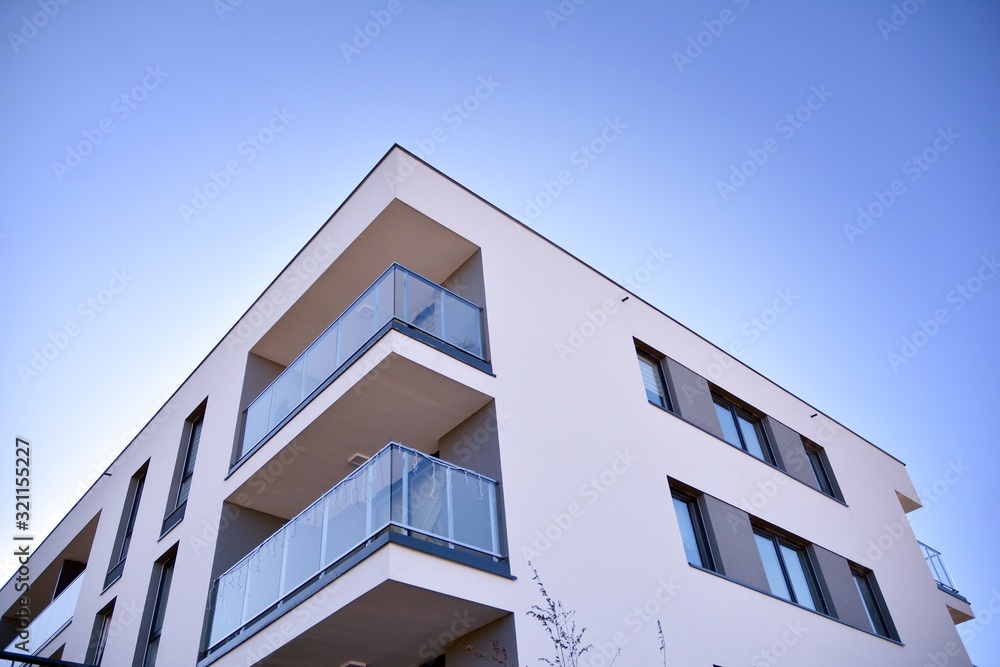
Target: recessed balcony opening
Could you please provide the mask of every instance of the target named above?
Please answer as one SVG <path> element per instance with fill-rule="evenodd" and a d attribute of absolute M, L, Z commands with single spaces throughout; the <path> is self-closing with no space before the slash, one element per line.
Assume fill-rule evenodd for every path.
<path fill-rule="evenodd" d="M 481 369 L 487 370 L 482 310 L 476 305 L 394 263 L 341 315 L 286 368 L 247 406 L 242 419 L 243 427 L 236 454 L 237 461 L 244 459 L 366 351 L 373 342 L 393 328 L 413 336 Z M 257 357 L 253 362 L 255 371 L 266 368 Z M 248 373 L 247 377 L 255 376 L 254 383 L 259 381 L 260 372 Z"/>
<path fill-rule="evenodd" d="M 500 480 L 498 432 L 493 401 L 488 395 L 431 369 L 393 350 L 392 343 L 411 340 L 402 337 L 380 343 L 310 404 L 309 409 L 279 431 L 246 465 L 232 474 L 242 480 L 226 499 L 231 504 L 275 517 L 285 523 L 356 469 L 359 460 L 372 458 L 387 442 L 396 442 Z M 463 427 L 474 432 L 457 437 Z"/>
<path fill-rule="evenodd" d="M 25 612 L 17 602 L 4 613 L 0 630 L 0 647 L 10 653 L 37 655 L 51 651 L 52 643 L 72 621 L 78 598 L 86 575 L 87 561 L 92 548 L 99 517 L 98 513 L 44 570 L 37 572 L 32 568 L 29 576 L 30 586 L 25 595 L 29 600 L 28 610 L 30 623 L 25 629 L 22 623 Z"/>
<path fill-rule="evenodd" d="M 413 281 L 409 288 L 408 312 L 399 305 L 390 316 L 410 321 L 415 330 L 426 329 L 432 338 L 437 336 L 464 353 L 463 345 L 481 348 L 479 358 L 489 360 L 489 340 L 481 252 L 476 245 L 401 202 L 395 199 L 336 259 L 325 271 L 317 275 L 319 263 L 314 257 L 327 256 L 337 248 L 307 247 L 275 283 L 269 296 L 255 307 L 235 332 L 237 339 L 252 338 L 263 317 L 276 310 L 287 309 L 249 351 L 240 410 L 244 412 L 253 401 L 315 341 L 339 317 L 356 305 L 339 336 L 339 344 L 330 339 L 325 351 L 327 363 L 342 363 L 350 357 L 347 351 L 370 327 L 377 315 L 384 317 L 390 305 L 382 301 L 379 313 L 371 299 L 359 298 L 394 263 L 431 283 L 429 287 Z M 472 316 L 465 302 L 480 309 L 479 334 L 462 335 Z M 250 450 L 242 434 L 238 434 L 235 461 Z M 308 283 L 306 291 L 288 306 L 288 292 Z M 297 371 L 307 376 L 316 370 L 305 366 Z M 318 364 L 324 353 L 317 351 L 314 362 Z M 329 362 L 331 352 L 343 355 Z M 264 409 L 260 409 L 256 417 L 264 420 Z M 422 308 L 420 299 L 430 299 Z"/>
<path fill-rule="evenodd" d="M 218 649 L 277 610 L 291 608 L 304 587 L 335 578 L 387 544 L 397 544 L 494 573 L 509 574 L 505 550 L 497 410 L 489 396 L 387 349 L 388 353 L 373 348 L 374 357 L 363 362 L 369 373 L 344 379 L 313 405 L 326 406 L 297 433 L 295 421 L 268 444 L 268 457 L 228 497 L 218 538 L 213 573 L 214 585 L 206 647 Z"/>
<path fill-rule="evenodd" d="M 484 566 L 502 560 L 496 481 L 490 478 L 392 442 L 222 574 L 212 586 L 209 650 L 237 635 L 242 628 L 279 607 L 317 579 L 336 576 L 338 568 L 351 567 L 353 557 L 363 556 L 365 549 L 396 541 L 469 564 L 481 560 Z"/>

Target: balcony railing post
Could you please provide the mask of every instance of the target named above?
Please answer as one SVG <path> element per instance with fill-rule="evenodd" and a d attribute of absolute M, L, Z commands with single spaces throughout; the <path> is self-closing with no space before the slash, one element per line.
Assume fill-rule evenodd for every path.
<path fill-rule="evenodd" d="M 320 520 L 322 521 L 320 543 L 320 565 L 321 569 L 327 561 L 327 551 L 328 533 L 330 496 L 325 496 L 323 500 L 320 515 Z"/>
<path fill-rule="evenodd" d="M 438 298 L 440 309 L 440 321 L 441 339 L 447 342 L 447 334 L 445 304 L 445 298 L 446 294 L 443 289 L 439 291 Z"/>
<path fill-rule="evenodd" d="M 409 275 L 407 271 L 402 271 L 403 279 L 402 283 L 403 299 L 403 320 L 409 323 L 409 282 L 408 284 Z"/>
<path fill-rule="evenodd" d="M 490 517 L 492 544 L 492 550 L 494 554 L 500 553 L 499 534 L 499 511 L 497 495 L 497 485 L 491 485 L 488 487 L 490 499 Z"/>
<path fill-rule="evenodd" d="M 243 603 L 241 607 L 239 629 L 248 621 L 248 607 L 250 599 L 251 587 L 251 578 L 249 572 L 250 564 L 248 559 L 247 564 L 248 571 L 247 576 L 244 582 L 243 591 Z"/>
<path fill-rule="evenodd" d="M 400 520 L 403 526 L 409 526 L 410 522 L 409 509 L 410 509 L 409 470 L 409 452 L 401 449 L 401 464 L 401 497 L 400 501 L 401 507 L 401 513 Z"/>
<path fill-rule="evenodd" d="M 447 536 L 449 541 L 455 540 L 454 529 L 454 506 L 452 488 L 454 470 L 450 468 L 445 468 L 446 492 L 446 507 L 448 515 L 448 519 Z"/>

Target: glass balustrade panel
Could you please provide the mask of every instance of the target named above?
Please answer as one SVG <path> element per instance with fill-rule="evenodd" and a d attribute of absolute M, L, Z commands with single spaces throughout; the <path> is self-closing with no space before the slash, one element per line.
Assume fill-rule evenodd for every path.
<path fill-rule="evenodd" d="M 339 323 L 341 330 L 341 346 L 343 357 L 340 361 L 342 363 L 365 344 L 378 330 L 379 313 L 377 311 L 377 290 L 369 290 L 362 298 L 355 302 L 345 314 L 340 318 Z"/>
<path fill-rule="evenodd" d="M 272 390 L 268 387 L 250 406 L 247 411 L 243 443 L 240 454 L 241 456 L 260 441 L 270 430 L 268 425 L 270 416 Z"/>
<path fill-rule="evenodd" d="M 444 291 L 442 295 L 443 313 L 443 324 L 442 340 L 454 346 L 478 357 L 483 358 L 482 339 L 482 332 L 480 312 L 478 308 Z"/>
<path fill-rule="evenodd" d="M 300 358 L 291 365 L 285 369 L 274 382 L 270 389 L 272 393 L 271 407 L 268 425 L 268 430 L 272 429 L 294 409 L 304 398 L 302 394 L 303 380 L 304 359 Z"/>
<path fill-rule="evenodd" d="M 339 485 L 327 496 L 325 517 L 326 523 L 326 551 L 328 563 L 347 553 L 367 538 L 367 522 L 368 498 L 363 480 L 358 480 L 356 474 Z"/>
<path fill-rule="evenodd" d="M 285 533 L 282 531 L 272 536 L 253 553 L 248 560 L 248 570 L 244 614 L 244 622 L 248 621 L 273 604 L 279 599 L 280 579 Z"/>
<path fill-rule="evenodd" d="M 432 459 L 413 453 L 409 453 L 404 462 L 407 479 L 404 511 L 408 518 L 407 527 L 426 534 L 447 537 L 449 533 L 449 509 L 447 503 L 447 468 L 435 464 Z"/>
<path fill-rule="evenodd" d="M 249 567 L 249 563 L 245 561 L 242 565 L 220 577 L 216 584 L 215 601 L 213 612 L 210 645 L 213 645 L 242 626 L 244 622 L 243 611 Z"/>
<path fill-rule="evenodd" d="M 495 486 L 492 481 L 485 480 L 477 475 L 457 470 L 451 470 L 451 491 L 453 512 L 454 540 L 489 553 L 495 553 L 496 515 Z"/>
<path fill-rule="evenodd" d="M 323 530 L 323 504 L 319 503 L 308 509 L 297 517 L 285 528 L 286 538 L 284 571 L 282 577 L 281 596 L 287 595 L 318 572 L 322 566 L 321 562 Z"/>
<path fill-rule="evenodd" d="M 404 300 L 405 311 L 402 318 L 405 322 L 438 338 L 442 338 L 441 295 L 442 291 L 412 274 L 408 274 L 405 280 L 406 292 Z"/>
<path fill-rule="evenodd" d="M 303 395 L 307 396 L 336 371 L 340 364 L 338 357 L 339 329 L 339 324 L 335 323 L 316 340 L 305 353 L 305 376 L 303 386 Z"/>

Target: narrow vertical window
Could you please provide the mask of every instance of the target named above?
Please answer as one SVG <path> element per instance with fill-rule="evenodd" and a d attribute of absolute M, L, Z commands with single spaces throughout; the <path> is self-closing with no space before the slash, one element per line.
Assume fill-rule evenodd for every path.
<path fill-rule="evenodd" d="M 125 500 L 122 518 L 112 551 L 112 556 L 109 570 L 104 583 L 105 589 L 122 575 L 126 558 L 132 541 L 146 477 L 148 461 L 130 480 Z"/>
<path fill-rule="evenodd" d="M 704 526 L 695 500 L 685 495 L 675 494 L 673 498 L 674 507 L 687 560 L 690 564 L 707 569 L 714 570 L 713 563 L 705 535 Z"/>
<path fill-rule="evenodd" d="M 135 480 L 131 501 L 118 556 L 118 562 L 124 561 L 128 553 L 134 530 L 139 506 L 145 482 L 145 474 L 143 474 Z"/>
<path fill-rule="evenodd" d="M 194 421 L 190 423 L 186 445 L 186 450 L 181 471 L 181 475 L 177 498 L 175 506 L 179 506 L 187 500 L 189 492 L 202 431 L 202 427 L 204 419 L 202 415 L 197 417 Z"/>
<path fill-rule="evenodd" d="M 725 440 L 732 445 L 741 449 L 761 460 L 773 464 L 773 459 L 762 428 L 760 418 L 753 415 L 737 407 L 728 401 L 718 396 L 713 395 L 716 411 Z"/>
<path fill-rule="evenodd" d="M 101 665 L 111 627 L 114 605 L 114 600 L 112 603 L 100 611 L 96 616 L 90 644 L 86 656 L 86 663 L 93 665 Z"/>
<path fill-rule="evenodd" d="M 803 445 L 813 473 L 816 479 L 819 489 L 825 494 L 835 498 L 841 499 L 838 485 L 837 485 L 825 453 L 821 447 L 803 439 Z"/>
<path fill-rule="evenodd" d="M 782 598 L 821 613 L 826 613 L 813 573 L 804 549 L 768 533 L 755 531 L 755 538 L 771 593 Z"/>
<path fill-rule="evenodd" d="M 641 374 L 647 398 L 650 403 L 667 410 L 672 410 L 665 386 L 660 361 L 647 353 L 637 350 Z"/>
<path fill-rule="evenodd" d="M 896 639 L 895 633 L 881 599 L 874 581 L 874 576 L 871 572 L 852 567 L 852 576 L 865 610 L 869 625 L 869 630 L 881 636 Z"/>
<path fill-rule="evenodd" d="M 154 667 L 157 659 L 169 591 L 175 562 L 173 556 L 160 565 L 159 579 L 151 619 L 149 634 L 146 643 L 142 667 Z"/>

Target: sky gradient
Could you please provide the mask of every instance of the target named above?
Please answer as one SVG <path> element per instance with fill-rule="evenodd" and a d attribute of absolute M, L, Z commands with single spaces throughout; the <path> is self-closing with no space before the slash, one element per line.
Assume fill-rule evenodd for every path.
<path fill-rule="evenodd" d="M 0 254 L 5 312 L 0 420 L 6 442 L 24 436 L 33 442 L 33 523 L 40 534 L 50 530 L 394 142 L 398 143 L 708 339 L 905 462 L 926 507 L 911 516 L 918 538 L 943 552 L 958 586 L 975 608 L 1000 610 L 1000 455 L 992 426 L 997 410 L 1000 227 L 995 206 L 1000 5 L 972 0 L 814 3 L 719 0 L 703 3 L 564 1 L 463 3 L 446 0 L 392 0 L 350 3 L 213 0 L 143 3 L 10 0 L 0 5 L 3 157 L 0 163 Z M 1000 664 L 1000 624 L 984 616 L 961 629 L 976 665 Z M 670 256 L 655 272 L 643 267 L 653 251 Z"/>

